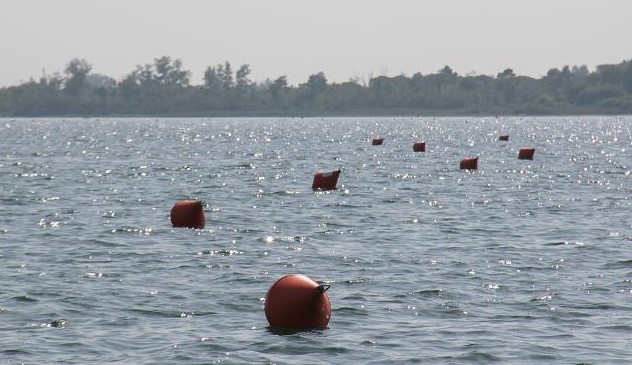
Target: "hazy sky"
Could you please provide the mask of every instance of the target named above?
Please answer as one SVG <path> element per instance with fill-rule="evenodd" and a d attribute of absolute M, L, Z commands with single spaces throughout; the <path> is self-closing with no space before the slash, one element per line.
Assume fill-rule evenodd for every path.
<path fill-rule="evenodd" d="M 341 82 L 355 77 L 366 81 L 372 76 L 423 73 L 434 73 L 447 64 L 462 76 L 471 73 L 494 75 L 508 67 L 520 75 L 542 77 L 551 67 L 586 64 L 592 70 L 596 65 L 632 59 L 632 0 L 178 0 L 0 0 L 0 86 L 13 85 L 32 77 L 38 80 L 44 68 L 49 73 L 62 70 L 73 57 L 84 58 L 93 65 L 93 71 L 120 79 L 140 64 L 152 63 L 154 58 L 165 55 L 181 59 L 185 69 L 192 71 L 192 83 L 200 84 L 205 67 L 229 60 L 235 70 L 242 64 L 250 64 L 252 71 L 251 78 L 257 81 L 286 75 L 291 84 L 304 83 L 311 74 L 323 71 L 330 82 Z"/>

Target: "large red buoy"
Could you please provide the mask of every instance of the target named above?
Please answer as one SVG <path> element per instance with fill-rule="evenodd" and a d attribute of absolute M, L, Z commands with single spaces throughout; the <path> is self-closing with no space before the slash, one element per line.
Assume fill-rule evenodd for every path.
<path fill-rule="evenodd" d="M 413 151 L 416 152 L 425 152 L 426 144 L 425 142 L 417 142 L 413 144 Z"/>
<path fill-rule="evenodd" d="M 527 147 L 523 148 L 520 148 L 518 156 L 518 159 L 521 159 L 532 160 L 534 155 L 535 149 L 536 148 L 531 147 L 525 148 Z"/>
<path fill-rule="evenodd" d="M 499 135 L 499 141 L 508 141 L 509 139 L 509 134 L 505 133 L 503 133 Z"/>
<path fill-rule="evenodd" d="M 331 314 L 331 308 L 329 299 L 326 293 L 330 285 L 319 284 L 306 276 L 298 274 L 292 274 L 284 276 L 276 281 L 267 292 L 265 300 L 265 315 L 270 325 L 275 327 L 296 328 L 310 328 L 323 329 L 327 327 Z"/>
<path fill-rule="evenodd" d="M 321 171 L 316 172 L 314 176 L 312 186 L 312 190 L 332 190 L 336 189 L 336 187 L 341 170 L 336 170 L 334 171 L 325 173 Z"/>
<path fill-rule="evenodd" d="M 204 228 L 205 224 L 205 218 L 203 208 L 203 204 L 201 201 L 193 200 L 184 200 L 177 203 L 171 208 L 170 217 L 173 227 L 198 228 Z"/>
<path fill-rule="evenodd" d="M 476 170 L 478 166 L 478 157 L 467 157 L 469 158 L 465 158 L 460 161 L 460 169 L 465 169 Z"/>
<path fill-rule="evenodd" d="M 372 143 L 372 145 L 382 145 L 383 143 L 384 138 L 373 138 Z"/>

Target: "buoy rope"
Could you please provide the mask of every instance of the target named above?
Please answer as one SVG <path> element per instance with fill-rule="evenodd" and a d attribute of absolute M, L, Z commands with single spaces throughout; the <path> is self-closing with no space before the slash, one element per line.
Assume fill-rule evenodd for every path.
<path fill-rule="evenodd" d="M 328 289 L 329 290 L 331 286 L 327 284 L 320 284 L 319 286 L 314 289 L 320 294 L 321 294 L 325 293 Z"/>

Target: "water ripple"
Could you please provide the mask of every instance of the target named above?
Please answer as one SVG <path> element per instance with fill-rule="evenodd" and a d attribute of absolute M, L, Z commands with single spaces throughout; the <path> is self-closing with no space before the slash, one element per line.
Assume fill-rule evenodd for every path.
<path fill-rule="evenodd" d="M 631 358 L 629 317 L 632 288 L 628 248 L 632 235 L 629 219 L 632 129 L 630 117 L 498 117 L 476 118 L 200 118 L 2 119 L 0 133 L 6 140 L 0 165 L 0 237 L 0 275 L 5 278 L 0 296 L 0 330 L 6 333 L 1 353 L 7 363 L 214 363 L 449 363 L 625 363 Z M 268 327 L 264 311 L 266 292 L 280 276 L 296 272 L 330 283 L 331 320 L 328 329 L 281 332 Z M 181 198 L 205 201 L 206 229 L 173 229 L 169 222 L 169 209 Z M 312 193 L 311 186 L 314 170 L 343 169 L 337 191 Z M 459 171 L 460 158 L 480 155 L 478 171 Z M 536 146 L 534 161 L 516 160 L 519 146 Z M 426 139 L 429 149 L 422 155 L 411 152 L 412 141 Z M 375 149 L 369 141 L 375 135 L 385 136 L 385 145 Z M 511 140 L 499 144 L 497 136 L 507 131 Z"/>

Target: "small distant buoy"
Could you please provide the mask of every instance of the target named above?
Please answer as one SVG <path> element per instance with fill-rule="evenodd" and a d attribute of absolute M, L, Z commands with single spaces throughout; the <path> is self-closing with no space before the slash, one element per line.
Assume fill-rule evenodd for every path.
<path fill-rule="evenodd" d="M 196 228 L 200 229 L 205 227 L 205 218 L 203 208 L 203 204 L 201 201 L 193 200 L 183 200 L 175 204 L 171 210 L 170 217 L 173 227 Z"/>
<path fill-rule="evenodd" d="M 425 152 L 426 144 L 425 142 L 417 142 L 413 144 L 413 151 L 416 152 Z"/>
<path fill-rule="evenodd" d="M 505 133 L 499 135 L 499 141 L 508 141 L 509 139 L 509 134 Z"/>
<path fill-rule="evenodd" d="M 518 156 L 518 159 L 528 160 L 532 160 L 534 155 L 535 149 L 536 148 L 530 147 L 528 148 L 520 148 Z"/>
<path fill-rule="evenodd" d="M 469 158 L 465 158 L 460 161 L 460 169 L 463 169 L 476 170 L 478 166 L 478 158 L 480 157 L 467 157 Z"/>
<path fill-rule="evenodd" d="M 341 170 L 336 170 L 331 172 L 323 172 L 319 171 L 315 173 L 313 180 L 312 186 L 312 190 L 335 190 Z"/>
<path fill-rule="evenodd" d="M 266 295 L 264 308 L 266 317 L 270 325 L 275 327 L 296 328 L 310 328 L 323 329 L 327 327 L 331 314 L 331 308 L 329 299 L 326 293 L 330 286 L 323 284 L 319 284 L 306 276 L 298 274 L 290 274 L 279 279 L 271 286 Z"/>
<path fill-rule="evenodd" d="M 373 138 L 372 143 L 372 145 L 382 145 L 383 143 L 384 138 Z"/>

